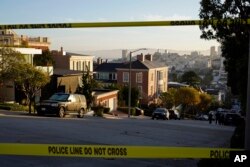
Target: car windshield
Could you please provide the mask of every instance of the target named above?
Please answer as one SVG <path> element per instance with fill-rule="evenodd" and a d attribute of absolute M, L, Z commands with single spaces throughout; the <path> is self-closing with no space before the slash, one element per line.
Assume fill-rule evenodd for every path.
<path fill-rule="evenodd" d="M 163 109 L 156 109 L 155 112 L 165 112 L 165 110 Z"/>
<path fill-rule="evenodd" d="M 50 100 L 60 101 L 64 101 L 68 100 L 69 95 L 67 94 L 56 94 L 52 95 L 49 99 Z"/>

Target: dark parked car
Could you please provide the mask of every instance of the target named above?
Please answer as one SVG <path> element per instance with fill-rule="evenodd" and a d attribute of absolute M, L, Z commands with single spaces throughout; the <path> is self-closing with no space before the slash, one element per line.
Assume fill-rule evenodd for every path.
<path fill-rule="evenodd" d="M 37 104 L 37 111 L 38 115 L 44 115 L 48 114 L 49 115 L 53 114 L 58 116 L 62 118 L 63 117 L 67 114 L 74 114 L 81 118 L 83 117 L 87 110 L 86 111 L 87 106 L 86 103 L 86 99 L 84 95 L 76 94 L 61 93 L 57 93 L 53 95 L 47 100 L 45 100 Z"/>
<path fill-rule="evenodd" d="M 152 114 L 152 119 L 156 118 L 157 119 L 163 119 L 164 120 L 169 119 L 169 111 L 165 108 L 156 108 Z"/>
<path fill-rule="evenodd" d="M 241 120 L 241 118 L 240 114 L 234 113 L 225 113 L 224 116 L 224 124 L 227 125 L 231 125 L 235 126 L 238 125 Z"/>

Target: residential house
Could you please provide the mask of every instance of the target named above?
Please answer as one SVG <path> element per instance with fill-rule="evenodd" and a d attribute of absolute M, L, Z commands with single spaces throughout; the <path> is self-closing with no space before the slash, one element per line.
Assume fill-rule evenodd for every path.
<path fill-rule="evenodd" d="M 139 54 L 141 55 L 137 55 L 137 60 L 131 62 L 131 77 L 130 79 L 129 72 L 130 63 L 126 63 L 121 67 L 117 68 L 117 83 L 120 84 L 127 85 L 129 84 L 129 80 L 131 80 L 131 85 L 132 87 L 136 87 L 139 89 L 140 95 L 140 104 L 144 104 L 157 103 L 158 98 L 161 92 L 166 92 L 167 90 L 168 76 L 168 68 L 167 66 L 160 63 L 154 62 L 153 63 L 152 55 L 148 54 L 148 55 Z"/>
<path fill-rule="evenodd" d="M 10 102 L 14 102 L 16 98 L 15 93 L 15 85 L 13 81 L 4 81 L 4 82 L 0 87 L 0 101 Z M 18 52 L 19 52 L 24 55 L 25 59 L 26 62 L 32 64 L 33 66 L 33 58 L 34 54 L 42 54 L 42 50 L 41 49 L 29 48 L 11 48 L 14 50 Z"/>
<path fill-rule="evenodd" d="M 53 92 L 49 92 L 52 94 L 57 92 L 74 93 L 76 92 L 78 87 L 82 85 L 82 73 L 81 71 L 77 71 L 64 69 L 54 69 L 54 74 L 52 77 L 52 82 L 51 86 L 54 87 L 51 89 L 55 91 Z M 94 99 L 93 104 L 95 106 L 100 105 L 111 108 L 110 109 L 110 111 L 113 111 L 117 109 L 118 101 L 118 90 L 95 90 L 93 92 L 92 91 Z"/>
<path fill-rule="evenodd" d="M 99 105 L 110 108 L 110 110 L 111 112 L 116 110 L 118 106 L 118 91 L 120 90 L 94 90 L 93 92 L 94 102 L 94 106 L 98 106 Z"/>
<path fill-rule="evenodd" d="M 94 77 L 97 81 L 102 82 L 104 86 L 107 86 L 114 83 L 117 83 L 117 70 L 115 69 L 122 67 L 123 65 L 123 63 L 101 63 L 103 64 L 99 64 L 94 71 Z"/>
<path fill-rule="evenodd" d="M 55 62 L 54 66 L 55 70 L 56 68 L 63 69 L 78 71 L 87 71 L 88 68 L 90 72 L 93 72 L 93 60 L 94 56 L 89 55 L 85 55 L 81 54 L 67 52 L 63 51 L 63 49 L 62 47 L 60 51 L 52 51 L 52 56 Z"/>

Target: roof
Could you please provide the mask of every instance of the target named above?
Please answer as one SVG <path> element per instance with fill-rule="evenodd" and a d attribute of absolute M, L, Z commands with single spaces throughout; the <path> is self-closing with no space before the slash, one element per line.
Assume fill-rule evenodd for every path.
<path fill-rule="evenodd" d="M 134 69 L 153 69 L 162 67 L 166 67 L 167 66 L 161 63 L 156 62 L 147 60 L 142 61 L 138 60 L 131 62 L 131 68 Z M 129 67 L 129 62 L 127 63 L 123 63 L 125 64 L 121 67 L 120 68 L 124 69 L 128 69 Z"/>
<path fill-rule="evenodd" d="M 64 69 L 55 68 L 53 72 L 53 75 L 65 76 L 68 75 L 82 75 L 82 71 L 76 71 L 72 70 Z"/>
<path fill-rule="evenodd" d="M 116 68 L 121 68 L 123 65 L 123 63 L 103 63 L 99 65 L 98 65 L 95 70 L 97 72 L 116 72 Z"/>
<path fill-rule="evenodd" d="M 90 56 L 92 55 L 77 54 L 79 53 L 66 52 L 66 56 Z M 94 56 L 92 56 L 92 57 L 93 57 Z"/>

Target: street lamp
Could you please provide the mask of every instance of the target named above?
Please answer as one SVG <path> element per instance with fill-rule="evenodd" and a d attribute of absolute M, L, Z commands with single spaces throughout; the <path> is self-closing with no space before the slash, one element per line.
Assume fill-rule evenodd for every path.
<path fill-rule="evenodd" d="M 132 79 L 131 74 L 131 63 L 132 53 L 142 50 L 148 50 L 145 48 L 141 48 L 133 51 L 130 51 L 129 56 L 129 86 L 128 101 L 128 117 L 130 117 L 131 102 L 131 77 Z"/>

